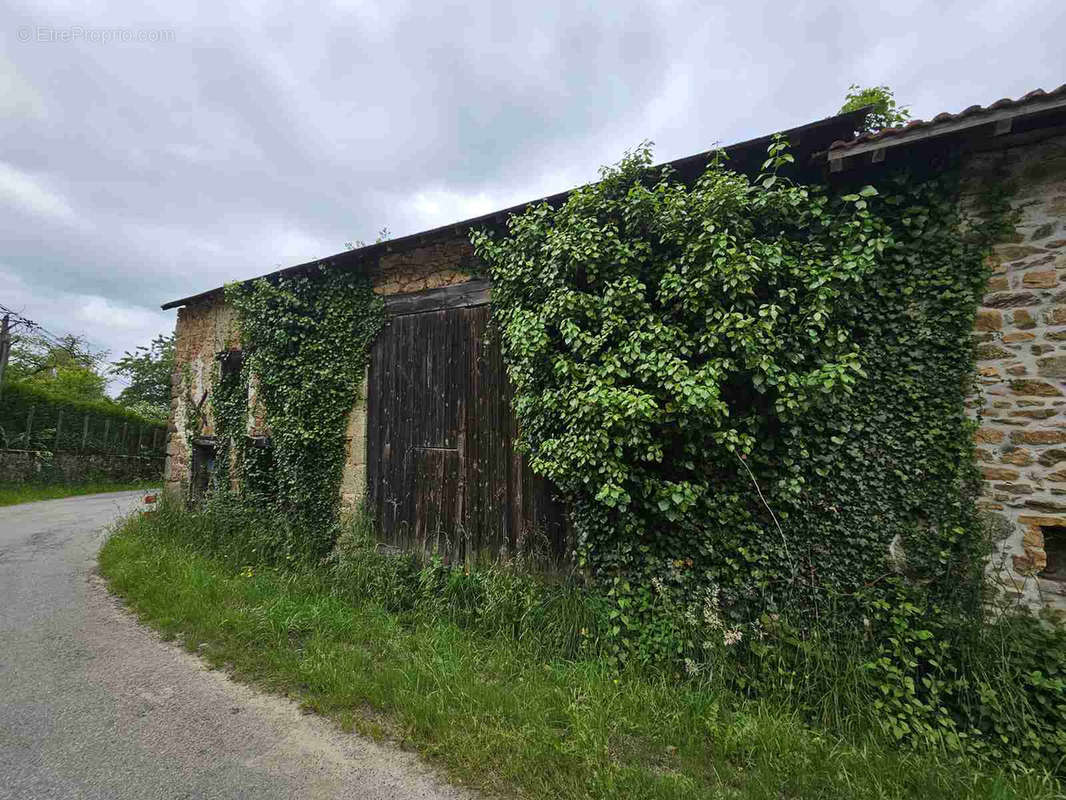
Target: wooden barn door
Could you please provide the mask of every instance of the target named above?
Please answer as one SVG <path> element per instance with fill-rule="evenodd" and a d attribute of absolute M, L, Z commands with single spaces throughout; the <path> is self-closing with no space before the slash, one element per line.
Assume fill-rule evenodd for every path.
<path fill-rule="evenodd" d="M 368 378 L 368 491 L 384 543 L 405 549 L 436 552 L 452 562 L 508 557 L 531 550 L 558 560 L 565 550 L 563 515 L 546 481 L 533 476 L 522 456 L 513 449 L 516 427 L 511 408 L 511 391 L 499 349 L 488 332 L 489 310 L 486 294 L 443 290 L 398 298 L 389 304 L 389 318 L 373 349 Z"/>

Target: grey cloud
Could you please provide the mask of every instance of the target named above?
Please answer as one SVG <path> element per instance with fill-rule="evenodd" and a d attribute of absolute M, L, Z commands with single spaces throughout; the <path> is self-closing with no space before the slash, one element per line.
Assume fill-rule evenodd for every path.
<path fill-rule="evenodd" d="M 73 330 L 81 321 L 58 311 L 71 298 L 106 297 L 118 307 L 146 312 L 137 325 L 168 327 L 170 317 L 155 312 L 160 302 L 342 249 L 345 240 L 370 239 L 385 224 L 397 235 L 448 221 L 449 211 L 530 198 L 594 178 L 596 168 L 646 137 L 656 140 L 658 156 L 667 159 L 806 122 L 835 112 L 849 83 L 889 83 L 919 117 L 1066 81 L 1066 58 L 1054 35 L 1066 18 L 1057 0 L 893 4 L 878 11 L 867 2 L 656 3 L 625 1 L 606 3 L 391 3 L 374 6 L 203 5 L 112 4 L 105 16 L 39 2 L 7 3 L 0 38 L 0 85 L 16 91 L 0 107 L 0 165 L 35 180 L 71 211 L 68 215 L 35 213 L 27 197 L 13 203 L 0 186 L 0 273 L 17 280 L 25 309 L 53 327 Z M 22 25 L 170 28 L 175 41 L 157 44 L 21 43 L 14 34 Z M 112 350 L 132 348 L 144 334 L 128 325 L 105 333 Z"/>

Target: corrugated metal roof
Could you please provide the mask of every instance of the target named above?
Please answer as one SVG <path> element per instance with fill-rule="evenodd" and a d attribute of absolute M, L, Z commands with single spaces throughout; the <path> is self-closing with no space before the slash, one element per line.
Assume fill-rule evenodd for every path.
<path fill-rule="evenodd" d="M 971 120 L 979 124 L 984 117 L 996 116 L 998 112 L 1017 109 L 1060 98 L 1066 99 L 1066 83 L 1048 93 L 1038 88 L 1017 99 L 1003 98 L 987 106 L 973 105 L 957 113 L 943 112 L 928 120 L 913 120 L 902 126 L 883 129 L 875 132 L 864 133 L 853 139 L 845 141 L 839 140 L 833 143 L 830 148 L 831 155 L 850 150 L 864 144 L 879 142 L 884 142 L 919 130 L 930 129 L 928 133 L 934 133 L 932 129 L 952 123 Z"/>

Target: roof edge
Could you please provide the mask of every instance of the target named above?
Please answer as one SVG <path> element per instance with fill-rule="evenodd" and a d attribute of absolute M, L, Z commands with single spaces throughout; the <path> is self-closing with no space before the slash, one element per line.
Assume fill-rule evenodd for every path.
<path fill-rule="evenodd" d="M 283 277 L 341 261 L 354 265 L 386 253 L 399 252 L 424 244 L 445 234 L 460 234 L 478 226 L 503 223 L 510 216 L 523 211 L 531 206 L 546 203 L 550 205 L 560 204 L 572 193 L 585 185 L 521 203 L 481 215 L 397 238 L 338 253 L 324 258 L 302 263 L 256 277 L 236 282 L 243 284 L 263 278 Z M 824 118 L 779 132 L 788 137 L 832 127 L 850 127 L 852 133 L 860 128 L 862 122 L 874 107 L 866 106 L 858 109 Z M 668 166 L 680 171 L 692 168 L 709 159 L 717 152 L 746 151 L 768 145 L 776 132 L 722 147 L 715 148 L 658 165 L 657 168 Z M 168 310 L 206 300 L 224 290 L 226 285 L 162 304 L 160 309 Z"/>
<path fill-rule="evenodd" d="M 1006 123 L 1016 118 L 1034 115 L 1066 107 L 1066 83 L 1049 92 L 1037 89 L 1016 100 L 1005 98 L 987 106 L 973 105 L 958 113 L 945 112 L 937 115 L 930 120 L 912 120 L 903 126 L 886 128 L 875 132 L 865 133 L 848 141 L 833 142 L 829 151 L 829 160 L 838 162 L 852 156 L 883 150 L 994 123 Z M 1004 133 L 1010 129 L 1009 124 L 1004 127 Z"/>

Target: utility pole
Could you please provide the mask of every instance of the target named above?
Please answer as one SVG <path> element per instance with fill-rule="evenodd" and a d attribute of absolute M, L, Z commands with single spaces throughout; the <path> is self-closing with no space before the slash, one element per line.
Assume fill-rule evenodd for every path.
<path fill-rule="evenodd" d="M 5 313 L 0 324 L 0 394 L 2 394 L 3 378 L 9 355 L 11 343 L 10 324 L 10 315 Z"/>

